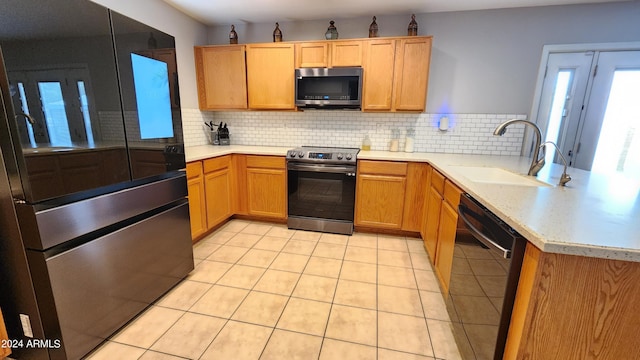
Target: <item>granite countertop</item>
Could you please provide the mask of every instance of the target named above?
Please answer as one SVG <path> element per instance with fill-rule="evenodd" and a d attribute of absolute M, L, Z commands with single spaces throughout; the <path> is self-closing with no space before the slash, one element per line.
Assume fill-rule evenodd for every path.
<path fill-rule="evenodd" d="M 557 164 L 546 164 L 536 179 L 552 186 L 539 187 L 507 185 L 473 182 L 460 173 L 460 166 L 496 167 L 526 175 L 531 159 L 514 156 L 496 156 L 429 153 L 413 153 L 378 151 L 361 151 L 358 155 L 358 160 L 376 160 L 428 162 L 462 189 L 484 205 L 540 249 L 547 252 L 640 262 L 640 182 L 617 176 L 608 176 L 572 168 L 567 169 L 572 178 L 566 187 L 557 186 L 563 167 Z M 187 162 L 233 153 L 285 156 L 288 148 L 232 145 L 223 147 L 206 145 L 186 148 Z"/>

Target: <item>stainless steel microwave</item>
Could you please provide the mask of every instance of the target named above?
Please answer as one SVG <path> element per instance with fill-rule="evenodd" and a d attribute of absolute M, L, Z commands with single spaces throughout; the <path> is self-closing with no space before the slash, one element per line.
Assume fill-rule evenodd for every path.
<path fill-rule="evenodd" d="M 300 108 L 353 109 L 360 109 L 361 105 L 362 91 L 362 76 L 363 72 L 361 67 L 348 67 L 344 68 L 303 68 L 295 70 L 295 105 Z"/>

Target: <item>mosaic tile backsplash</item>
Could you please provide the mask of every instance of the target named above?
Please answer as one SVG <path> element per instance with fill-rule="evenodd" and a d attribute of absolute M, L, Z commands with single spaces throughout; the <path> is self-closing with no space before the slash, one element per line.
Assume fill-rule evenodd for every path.
<path fill-rule="evenodd" d="M 197 109 L 182 109 L 183 127 L 186 146 L 204 145 L 209 142 L 203 122 L 227 123 L 231 136 L 231 144 L 293 147 L 305 145 L 313 146 L 360 147 L 365 136 L 369 134 L 372 150 L 388 150 L 394 128 L 400 131 L 400 150 L 404 149 L 404 139 L 409 128 L 415 129 L 414 151 L 421 152 L 496 155 L 520 155 L 524 133 L 524 126 L 511 126 L 503 137 L 493 136 L 493 130 L 501 123 L 510 119 L 526 119 L 526 115 L 508 114 L 426 114 L 366 113 L 355 111 L 331 111 L 315 110 L 300 112 L 262 112 L 258 111 L 226 112 L 203 112 Z M 447 131 L 439 130 L 440 119 L 444 116 L 449 118 L 449 127 Z"/>

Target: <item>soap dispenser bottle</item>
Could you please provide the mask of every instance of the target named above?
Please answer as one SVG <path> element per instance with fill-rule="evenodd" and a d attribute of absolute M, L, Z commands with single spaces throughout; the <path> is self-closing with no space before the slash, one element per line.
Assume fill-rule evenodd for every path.
<path fill-rule="evenodd" d="M 367 151 L 371 150 L 371 141 L 368 134 L 364 137 L 362 144 L 362 149 L 363 151 Z"/>

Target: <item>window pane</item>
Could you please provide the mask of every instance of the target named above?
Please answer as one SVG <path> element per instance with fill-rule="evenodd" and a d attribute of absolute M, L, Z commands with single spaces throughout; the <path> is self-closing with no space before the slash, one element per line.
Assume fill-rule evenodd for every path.
<path fill-rule="evenodd" d="M 592 168 L 593 171 L 612 173 L 617 172 L 631 177 L 640 179 L 640 103 L 637 98 L 640 93 L 640 70 L 616 70 L 614 75 L 612 84 Z"/>
<path fill-rule="evenodd" d="M 30 116 L 30 114 L 27 103 L 26 95 L 23 82 L 19 82 L 18 85 L 19 94 L 22 112 Z M 33 126 L 26 120 L 27 129 L 30 143 L 31 147 L 36 147 L 36 142 L 34 134 Z"/>
<path fill-rule="evenodd" d="M 51 146 L 72 146 L 66 113 L 60 83 L 58 82 L 39 82 L 38 86 L 40 93 L 42 108 L 44 112 Z"/>
<path fill-rule="evenodd" d="M 565 104 L 566 104 L 568 93 L 570 89 L 571 80 L 574 70 L 563 70 L 558 72 L 548 124 L 545 141 L 551 141 L 557 144 L 564 115 Z M 553 162 L 556 153 L 555 149 L 550 147 L 546 150 L 545 161 L 549 163 Z"/>
<path fill-rule="evenodd" d="M 87 139 L 88 144 L 93 147 L 94 143 L 93 134 L 91 124 L 91 120 L 90 116 L 89 109 L 85 87 L 84 81 L 78 81 L 77 84 L 79 96 L 79 100 L 82 114 L 84 122 Z"/>

